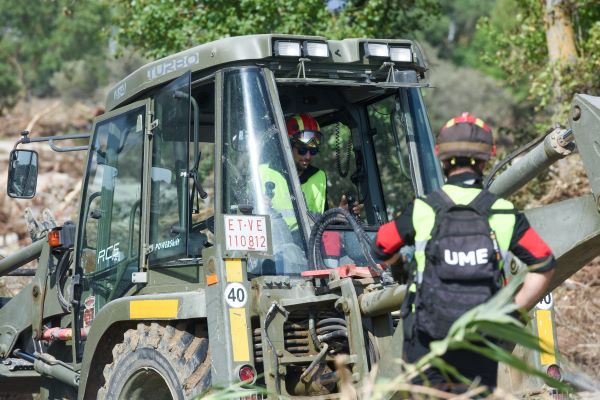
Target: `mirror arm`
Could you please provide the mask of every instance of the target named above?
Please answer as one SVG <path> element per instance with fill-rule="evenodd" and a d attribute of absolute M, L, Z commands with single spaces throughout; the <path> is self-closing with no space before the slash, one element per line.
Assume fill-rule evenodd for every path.
<path fill-rule="evenodd" d="M 63 152 L 80 151 L 87 150 L 89 146 L 72 146 L 60 147 L 56 145 L 55 145 L 53 140 L 49 140 L 49 145 L 53 151 L 58 152 Z"/>
<path fill-rule="evenodd" d="M 21 131 L 21 138 L 15 143 L 14 150 L 21 144 L 37 143 L 44 142 L 48 142 L 52 150 L 56 152 L 78 151 L 87 150 L 89 146 L 77 146 L 59 147 L 53 143 L 55 141 L 63 140 L 82 139 L 89 139 L 92 135 L 88 133 L 74 134 L 68 134 L 59 136 L 55 136 L 39 137 L 31 138 L 28 136 L 30 132 L 28 131 Z"/>

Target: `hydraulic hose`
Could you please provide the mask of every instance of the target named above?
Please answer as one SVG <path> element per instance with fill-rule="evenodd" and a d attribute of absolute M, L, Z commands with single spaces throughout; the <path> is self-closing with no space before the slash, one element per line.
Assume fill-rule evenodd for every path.
<path fill-rule="evenodd" d="M 545 135 L 535 138 L 526 144 L 518 148 L 510 153 L 502 160 L 498 163 L 494 165 L 490 172 L 487 175 L 484 182 L 484 187 L 487 188 L 492 184 L 498 172 L 505 166 L 511 162 L 517 157 L 526 152 L 530 150 L 541 142 L 545 139 Z"/>
<path fill-rule="evenodd" d="M 341 330 L 345 330 L 347 329 L 345 325 L 332 325 L 328 326 L 317 328 L 317 334 L 321 335 L 327 332 Z"/>
<path fill-rule="evenodd" d="M 322 237 L 328 226 L 332 224 L 338 224 L 347 222 L 352 228 L 357 237 L 364 255 L 369 264 L 369 268 L 379 276 L 383 271 L 376 263 L 371 254 L 371 245 L 370 240 L 359 223 L 356 220 L 348 211 L 341 208 L 334 208 L 324 212 L 316 221 L 311 233 L 309 241 L 309 264 L 317 269 L 325 269 L 327 268 L 323 260 L 321 249 Z"/>
<path fill-rule="evenodd" d="M 320 327 L 327 324 L 335 323 L 341 325 L 346 325 L 346 323 L 345 319 L 341 318 L 324 318 L 326 319 L 319 320 L 317 324 L 318 327 Z"/>
<path fill-rule="evenodd" d="M 316 312 L 313 308 L 309 312 L 309 331 L 311 339 L 315 347 L 319 350 L 323 347 L 321 342 L 318 338 L 315 325 L 316 316 Z"/>
<path fill-rule="evenodd" d="M 319 339 L 323 342 L 325 342 L 331 339 L 340 337 L 347 338 L 348 334 L 347 330 L 337 330 L 332 332 L 321 335 L 319 335 Z"/>

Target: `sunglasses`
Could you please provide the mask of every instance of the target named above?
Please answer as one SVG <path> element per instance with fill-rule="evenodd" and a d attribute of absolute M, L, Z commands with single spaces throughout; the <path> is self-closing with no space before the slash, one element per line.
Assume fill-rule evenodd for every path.
<path fill-rule="evenodd" d="M 319 148 L 317 147 L 309 147 L 303 146 L 301 147 L 297 146 L 296 149 L 299 155 L 302 156 L 306 155 L 308 153 L 312 154 L 310 155 L 312 156 L 316 155 L 319 151 Z"/>

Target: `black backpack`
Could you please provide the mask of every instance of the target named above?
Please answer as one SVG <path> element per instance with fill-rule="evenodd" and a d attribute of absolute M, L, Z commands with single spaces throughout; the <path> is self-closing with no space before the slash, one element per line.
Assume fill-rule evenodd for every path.
<path fill-rule="evenodd" d="M 487 301 L 498 291 L 502 284 L 502 274 L 498 264 L 501 257 L 497 241 L 488 221 L 491 208 L 498 197 L 486 190 L 482 190 L 469 205 L 456 205 L 442 189 L 430 194 L 424 201 L 436 211 L 436 217 L 430 238 L 425 249 L 425 267 L 422 277 L 415 275 L 417 290 L 415 300 L 416 328 L 434 339 L 440 339 L 446 336 L 452 324 L 467 311 Z"/>

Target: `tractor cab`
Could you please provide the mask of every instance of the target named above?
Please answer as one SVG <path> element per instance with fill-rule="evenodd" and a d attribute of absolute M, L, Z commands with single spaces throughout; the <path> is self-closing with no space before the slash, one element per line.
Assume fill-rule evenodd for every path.
<path fill-rule="evenodd" d="M 365 206 L 360 221 L 369 233 L 398 214 L 409 201 L 440 186 L 441 174 L 433 150 L 433 140 L 420 90 L 425 69 L 418 47 L 409 41 L 348 40 L 328 41 L 321 38 L 264 35 L 216 41 L 147 65 L 116 85 L 107 99 L 110 112 L 97 120 L 92 138 L 80 222 L 78 250 L 82 255 L 80 268 L 85 275 L 92 274 L 97 286 L 100 275 L 109 281 L 105 301 L 122 296 L 132 285 L 130 276 L 140 268 L 151 271 L 156 266 L 168 270 L 202 258 L 202 250 L 220 241 L 224 248 L 246 250 L 258 254 L 247 270 L 253 275 L 297 275 L 316 266 L 308 265 L 307 248 L 311 228 L 318 216 L 308 212 L 284 123 L 293 114 L 307 113 L 319 121 L 324 139 L 311 164 L 325 171 L 327 178 L 326 208 L 335 208 L 344 193 Z M 269 215 L 269 241 L 252 231 L 218 232 L 222 215 Z M 335 264 L 359 263 L 352 251 L 355 246 L 342 240 Z M 333 226 L 334 230 L 344 233 L 344 226 Z"/>
<path fill-rule="evenodd" d="M 82 325 L 108 302 L 140 290 L 140 283 L 161 289 L 183 280 L 191 283 L 211 279 L 210 271 L 196 268 L 207 261 L 206 250 L 217 247 L 224 256 L 245 258 L 248 278 L 272 275 L 298 276 L 305 271 L 348 264 L 364 265 L 365 257 L 349 224 L 333 223 L 328 227 L 337 237 L 331 245 L 319 247 L 326 262 L 312 266 L 309 245 L 311 229 L 320 216 L 308 211 L 286 131 L 286 119 L 295 114 L 307 113 L 319 121 L 324 139 L 311 164 L 325 171 L 327 178 L 326 208 L 336 208 L 343 193 L 365 205 L 360 224 L 372 236 L 379 226 L 396 216 L 414 197 L 438 188 L 442 178 L 434 153 L 432 136 L 420 91 L 425 68 L 419 48 L 412 42 L 399 40 L 354 40 L 328 41 L 323 38 L 267 35 L 222 39 L 152 63 L 129 75 L 110 92 L 107 102 L 109 112 L 96 120 L 91 142 L 78 231 L 76 269 L 82 277 Z"/>
<path fill-rule="evenodd" d="M 249 253 L 247 269 L 249 276 L 276 275 L 296 276 L 310 269 L 366 263 L 349 224 L 333 222 L 325 230 L 336 233 L 319 246 L 321 265 L 311 265 L 308 248 L 311 229 L 320 216 L 308 210 L 292 154 L 285 123 L 290 116 L 304 112 L 319 121 L 323 137 L 317 154 L 312 157 L 312 165 L 324 170 L 327 180 L 325 209 L 336 208 L 343 194 L 365 206 L 358 221 L 371 238 L 379 226 L 393 218 L 416 196 L 425 194 L 440 186 L 443 178 L 433 151 L 433 139 L 421 93 L 426 68 L 419 47 L 411 41 L 355 39 L 330 42 L 320 37 L 260 35 L 218 40 L 148 64 L 118 83 L 107 96 L 107 113 L 96 119 L 91 139 L 80 214 L 75 258 L 89 315 L 99 311 L 104 304 L 134 291 L 137 283 L 167 284 L 176 279 L 198 281 L 198 268 L 186 268 L 204 262 L 203 250 L 218 245 L 228 254 Z M 248 224 L 248 216 L 267 216 L 259 220 L 260 232 Z M 32 158 L 24 149 L 10 157 L 21 160 Z M 12 194 L 19 197 L 17 180 L 12 178 Z M 244 215 L 240 222 L 223 216 Z M 30 189 L 22 197 L 32 197 Z"/>

